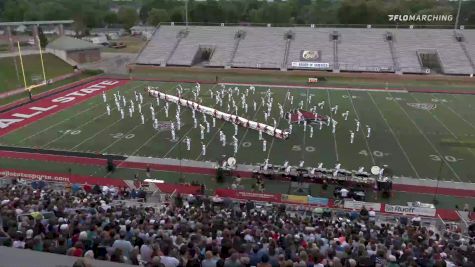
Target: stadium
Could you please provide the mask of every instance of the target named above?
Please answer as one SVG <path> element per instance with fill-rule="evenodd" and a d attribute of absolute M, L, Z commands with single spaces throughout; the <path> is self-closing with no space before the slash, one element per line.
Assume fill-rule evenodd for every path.
<path fill-rule="evenodd" d="M 215 2 L 184 1 L 184 16 L 181 3 L 162 10 L 155 1 L 110 2 L 107 20 L 121 23 L 92 28 L 86 17 L 47 16 L 22 20 L 7 11 L 12 5 L 0 6 L 0 52 L 0 251 L 4 266 L 201 266 L 205 267 L 368 266 L 475 266 L 475 42 L 471 1 L 457 1 L 453 9 L 455 21 L 433 26 L 420 23 L 417 15 L 388 18 L 401 24 L 366 24 L 273 23 L 237 23 L 189 22 L 205 4 L 210 15 Z M 295 1 L 255 2 L 284 16 L 279 8 Z M 150 20 L 152 16 L 164 17 L 170 11 L 169 20 Z M 182 17 L 171 23 L 174 11 Z M 430 19 L 449 19 L 445 14 Z"/>

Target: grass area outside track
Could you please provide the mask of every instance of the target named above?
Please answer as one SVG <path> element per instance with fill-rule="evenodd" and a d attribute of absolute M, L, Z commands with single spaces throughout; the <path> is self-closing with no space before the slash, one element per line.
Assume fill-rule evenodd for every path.
<path fill-rule="evenodd" d="M 260 164 L 268 157 L 271 163 L 282 164 L 286 159 L 295 166 L 303 159 L 306 166 L 316 166 L 320 162 L 330 169 L 339 161 L 345 169 L 354 170 L 361 166 L 368 170 L 373 165 L 388 165 L 387 169 L 395 175 L 419 178 L 451 180 L 457 182 L 474 182 L 475 164 L 475 148 L 448 145 L 446 141 L 471 142 L 475 141 L 475 105 L 475 96 L 465 95 L 378 92 L 370 91 L 322 90 L 295 88 L 271 88 L 274 105 L 267 124 L 272 124 L 275 117 L 279 128 L 289 128 L 287 120 L 279 118 L 277 103 L 281 103 L 286 111 L 297 107 L 302 100 L 305 111 L 325 100 L 324 109 L 318 109 L 319 114 L 329 115 L 331 106 L 339 105 L 338 113 L 331 115 L 339 122 L 335 135 L 326 125 L 320 131 L 318 125 L 314 125 L 314 136 L 310 137 L 310 130 L 304 131 L 302 125 L 293 125 L 293 132 L 289 140 L 279 140 L 263 135 L 267 142 L 267 148 L 264 152 L 256 131 L 239 128 L 237 136 L 239 147 L 237 155 L 233 154 L 232 138 L 234 126 L 216 119 L 216 127 L 211 127 L 204 140 L 200 140 L 200 129 L 194 127 L 190 109 L 181 108 L 182 128 L 177 131 L 178 142 L 171 140 L 170 130 L 165 129 L 168 122 L 175 121 L 176 105 L 170 104 L 168 119 L 164 111 L 165 101 L 161 100 L 158 107 L 155 99 L 146 96 L 142 109 L 146 122 L 142 125 L 137 110 L 130 119 L 127 108 L 124 120 L 120 120 L 120 114 L 115 108 L 112 94 L 118 91 L 129 100 L 134 98 L 134 91 L 142 92 L 147 85 L 158 86 L 164 92 L 175 95 L 177 83 L 167 83 L 136 81 L 106 93 L 113 113 L 108 117 L 101 95 L 92 99 L 43 119 L 0 138 L 0 144 L 5 145 L 50 149 L 160 158 L 181 158 L 205 161 L 214 161 L 234 155 L 240 164 Z M 239 115 L 251 119 L 264 122 L 261 98 L 268 88 L 257 87 L 255 95 L 248 95 L 249 108 L 247 114 L 242 110 L 239 98 L 235 95 L 236 104 L 240 107 Z M 219 89 L 214 85 L 201 85 L 201 97 L 205 106 L 216 106 L 210 96 L 210 91 Z M 154 105 L 156 115 L 162 126 L 160 131 L 153 130 L 149 106 Z M 355 131 L 355 119 L 361 121 L 360 131 L 356 133 L 353 145 L 349 141 L 349 130 Z M 192 99 L 191 88 L 195 84 L 181 84 L 185 89 L 184 98 Z M 187 151 L 183 140 L 187 135 L 193 140 L 191 150 Z M 218 135 L 220 129 L 227 136 L 227 144 L 223 147 Z M 421 103 L 435 108 L 427 111 L 415 105 Z M 366 124 L 372 128 L 371 138 L 366 137 Z M 288 90 L 294 98 L 292 105 L 285 96 Z M 346 122 L 340 114 L 347 110 L 350 114 Z M 207 147 L 206 156 L 201 155 L 201 144 Z M 199 123 L 204 124 L 202 114 L 196 113 Z M 223 107 L 217 107 L 225 112 L 228 101 L 226 96 Z M 256 101 L 258 108 L 254 111 L 252 101 Z M 247 87 L 241 86 L 239 90 L 243 93 Z M 207 120 L 212 126 L 212 119 L 208 116 Z"/>
<path fill-rule="evenodd" d="M 257 71 L 235 69 L 227 70 L 218 69 L 174 68 L 161 68 L 139 67 L 132 70 L 132 77 L 141 78 L 151 78 L 169 80 L 197 80 L 215 82 L 217 77 L 220 82 L 264 83 L 279 84 L 287 84 L 335 87 L 393 89 L 418 90 L 428 89 L 435 90 L 439 90 L 475 92 L 475 78 L 465 78 L 445 76 L 441 76 L 405 75 L 401 76 L 389 74 L 370 74 L 362 75 L 345 73 L 340 75 L 327 72 L 299 72 L 289 71 L 285 72 L 256 70 Z M 308 84 L 308 77 L 318 77 L 322 79 L 316 84 Z"/>
<path fill-rule="evenodd" d="M 24 85 L 19 56 L 15 57 L 8 57 L 0 58 L 0 93 L 15 89 L 24 87 Z M 54 55 L 47 53 L 43 54 L 46 77 L 48 80 L 59 76 L 73 72 L 73 68 L 70 65 Z M 39 53 L 38 55 L 26 55 L 22 57 L 24 66 L 27 85 L 32 85 L 32 80 L 33 76 L 38 76 L 43 80 L 43 75 L 40 57 Z M 17 77 L 16 70 L 18 70 L 18 75 Z M 15 65 L 15 60 L 16 62 L 16 68 Z"/>
<path fill-rule="evenodd" d="M 143 179 L 147 176 L 145 170 L 121 168 L 117 168 L 115 172 L 109 173 L 104 166 L 87 166 L 75 164 L 69 164 L 50 162 L 37 162 L 29 160 L 3 159 L 0 164 L 0 168 L 9 168 L 21 170 L 26 170 L 41 171 L 67 174 L 70 167 L 73 175 L 78 175 L 102 177 L 107 176 L 111 178 L 124 179 L 132 179 L 136 175 Z M 212 194 L 216 188 L 230 188 L 233 179 L 227 179 L 222 183 L 216 183 L 213 176 L 196 174 L 189 174 L 176 172 L 154 171 L 152 169 L 150 177 L 163 180 L 168 183 L 190 183 L 194 181 L 205 184 L 207 189 L 207 193 Z M 429 203 L 433 200 L 434 195 L 430 194 L 420 194 L 400 192 L 393 192 L 393 196 L 389 199 L 375 198 L 373 191 L 367 190 L 367 201 L 373 201 L 383 203 L 390 203 L 400 205 L 407 205 L 407 202 L 418 201 Z M 475 204 L 473 199 L 468 199 L 441 195 L 437 195 L 438 202 L 437 207 L 442 208 L 452 209 L 457 205 L 461 208 L 466 202 L 471 205 Z M 265 180 L 265 192 L 270 193 L 288 193 L 290 184 L 284 181 Z M 334 189 L 333 185 L 330 185 L 327 190 L 323 190 L 320 184 L 310 184 L 310 194 L 314 196 L 327 197 L 333 197 L 332 193 Z M 245 190 L 251 190 L 255 179 L 242 179 L 241 183 Z M 292 194 L 298 194 L 293 191 Z"/>
<path fill-rule="evenodd" d="M 35 96 L 43 93 L 57 88 L 61 86 L 69 84 L 86 78 L 92 76 L 90 75 L 85 73 L 81 73 L 80 75 L 72 77 L 43 86 L 33 89 L 32 92 L 33 97 L 36 97 Z M 6 105 L 20 100 L 25 100 L 29 99 L 29 94 L 25 91 L 20 94 L 12 95 L 5 98 L 0 99 L 0 106 Z"/>
<path fill-rule="evenodd" d="M 126 53 L 138 53 L 146 43 L 142 36 L 123 36 L 116 40 L 112 40 L 109 42 L 123 43 L 127 46 L 124 48 L 119 49 L 106 47 L 102 49 L 103 52 L 107 52 Z"/>

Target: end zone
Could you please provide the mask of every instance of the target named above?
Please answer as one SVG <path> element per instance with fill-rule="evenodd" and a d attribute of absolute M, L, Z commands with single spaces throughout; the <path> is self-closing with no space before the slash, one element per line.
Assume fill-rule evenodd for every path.
<path fill-rule="evenodd" d="M 36 121 L 66 109 L 72 107 L 101 93 L 124 85 L 128 83 L 128 80 L 122 79 L 110 79 L 102 78 L 78 87 L 73 87 L 69 90 L 46 97 L 38 101 L 26 104 L 12 110 L 0 114 L 0 136 L 3 136 L 15 130 L 30 124 Z"/>

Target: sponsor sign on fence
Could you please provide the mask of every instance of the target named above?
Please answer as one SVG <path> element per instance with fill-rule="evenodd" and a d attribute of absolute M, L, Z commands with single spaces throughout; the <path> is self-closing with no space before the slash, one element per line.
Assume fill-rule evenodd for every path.
<path fill-rule="evenodd" d="M 227 197 L 237 199 L 246 199 L 255 201 L 272 202 L 277 202 L 277 203 L 281 202 L 281 198 L 280 194 L 273 194 L 254 192 L 225 189 L 216 189 L 216 194 L 220 197 Z"/>
<path fill-rule="evenodd" d="M 384 212 L 412 215 L 431 216 L 435 216 L 436 214 L 436 209 L 431 208 L 417 207 L 404 206 L 396 205 L 390 205 L 386 204 Z"/>
<path fill-rule="evenodd" d="M 282 202 L 289 203 L 307 204 L 308 204 L 308 197 L 306 196 L 292 195 L 282 194 L 281 198 L 282 200 Z"/>
<path fill-rule="evenodd" d="M 362 209 L 363 205 L 367 210 L 372 209 L 376 211 L 381 211 L 381 204 L 379 203 L 372 202 L 368 202 L 349 200 L 345 200 L 344 203 L 344 208 L 349 209 L 353 209 L 358 210 Z"/>
<path fill-rule="evenodd" d="M 322 206 L 328 206 L 329 202 L 329 199 L 327 198 L 322 198 L 318 197 L 308 196 L 308 204 Z"/>
<path fill-rule="evenodd" d="M 292 62 L 292 67 L 299 68 L 303 68 L 320 69 L 326 69 L 330 67 L 329 64 L 330 63 L 311 62 L 305 62 L 300 61 L 296 62 Z"/>

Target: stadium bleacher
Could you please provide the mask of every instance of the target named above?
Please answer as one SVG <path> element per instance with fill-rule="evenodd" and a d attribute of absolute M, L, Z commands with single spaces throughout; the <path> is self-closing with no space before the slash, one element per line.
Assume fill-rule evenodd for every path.
<path fill-rule="evenodd" d="M 418 51 L 432 51 L 436 52 L 441 62 L 445 74 L 471 74 L 473 71 L 468 60 L 460 46 L 456 41 L 453 30 L 435 29 L 426 29 L 422 30 L 414 29 L 399 29 L 397 30 L 393 30 L 395 45 L 400 63 L 403 72 L 419 73 L 423 73 L 424 71 L 421 66 L 419 59 L 417 55 Z"/>
<path fill-rule="evenodd" d="M 136 64 L 191 66 L 199 48 L 203 46 L 212 48 L 213 52 L 209 61 L 202 66 L 221 67 L 275 69 L 296 69 L 301 67 L 293 67 L 292 62 L 299 61 L 302 50 L 321 51 L 319 62 L 330 64 L 328 70 L 337 69 L 343 71 L 372 72 L 395 72 L 397 67 L 404 73 L 425 73 L 426 68 L 422 66 L 418 53 L 427 52 L 434 54 L 438 57 L 443 74 L 456 74 L 469 75 L 475 72 L 468 56 L 474 61 L 475 55 L 475 30 L 465 30 L 461 31 L 464 38 L 463 44 L 457 41 L 453 30 L 445 29 L 422 29 L 332 28 L 288 27 L 215 26 L 181 26 L 161 25 L 136 60 Z M 287 59 L 285 34 L 290 31 L 293 33 L 293 39 L 289 41 Z M 188 35 L 178 42 L 179 31 L 188 29 Z M 241 29 L 246 35 L 237 42 L 236 34 Z M 394 37 L 391 45 L 385 38 L 388 32 Z M 334 42 L 331 38 L 331 34 L 335 31 L 340 39 Z M 464 52 L 464 46 L 468 52 Z"/>
<path fill-rule="evenodd" d="M 0 245 L 75 257 L 84 264 L 91 260 L 104 260 L 135 265 L 165 267 L 233 266 L 238 267 L 295 266 L 427 266 L 422 264 L 430 262 L 435 266 L 473 266 L 475 259 L 475 245 L 471 228 L 464 234 L 459 227 L 442 224 L 437 224 L 437 220 L 418 216 L 394 215 L 384 216 L 364 206 L 358 210 L 332 210 L 325 208 L 308 209 L 300 205 L 286 206 L 261 202 L 245 201 L 240 203 L 225 197 L 176 194 L 171 203 L 144 203 L 139 190 L 88 185 L 66 184 L 63 188 L 51 187 L 49 183 L 38 181 L 30 183 L 13 179 L 11 184 L 0 185 L 0 213 L 1 217 Z M 35 266 L 55 261 L 55 257 L 38 257 Z M 18 256 L 18 262 L 4 266 L 24 266 Z M 68 259 L 57 257 L 59 262 Z"/>
<path fill-rule="evenodd" d="M 331 69 L 333 66 L 334 59 L 333 56 L 333 50 L 332 43 L 330 39 L 330 35 L 333 30 L 326 29 L 304 28 L 297 28 L 291 30 L 296 34 L 292 42 L 290 47 L 287 65 L 288 69 L 292 69 L 292 62 L 300 61 L 301 51 L 303 50 L 316 51 L 320 51 L 321 62 L 329 63 Z"/>
<path fill-rule="evenodd" d="M 338 58 L 340 70 L 345 71 L 356 71 L 371 72 L 385 70 L 391 70 L 393 67 L 393 63 L 390 52 L 388 43 L 385 40 L 386 29 L 353 29 L 343 28 L 341 29 L 334 29 L 339 32 L 341 37 L 338 44 Z"/>
<path fill-rule="evenodd" d="M 285 48 L 285 42 L 284 35 L 288 28 L 277 28 L 255 27 L 245 28 L 246 36 L 240 43 L 233 61 L 232 64 L 233 67 L 246 67 L 279 69 L 283 60 Z"/>
<path fill-rule="evenodd" d="M 467 50 L 469 56 L 473 65 L 472 68 L 472 73 L 475 73 L 475 31 L 464 31 L 463 33 L 465 41 L 464 44 Z"/>

